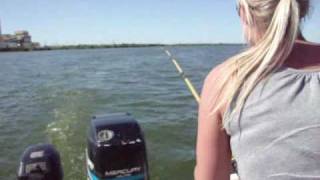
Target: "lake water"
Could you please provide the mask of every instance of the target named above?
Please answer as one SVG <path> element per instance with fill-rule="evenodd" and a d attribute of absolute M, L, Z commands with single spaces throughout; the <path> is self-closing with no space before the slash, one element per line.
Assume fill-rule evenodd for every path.
<path fill-rule="evenodd" d="M 91 115 L 102 114 L 118 112 L 130 112 L 141 125 L 145 134 L 147 145 L 151 180 L 184 180 L 193 179 L 194 155 L 195 138 L 196 132 L 197 104 L 178 75 L 175 68 L 161 48 L 157 47 L 151 48 L 129 48 L 82 50 L 71 50 L 32 52 L 0 53 L 0 176 L 1 180 L 14 179 L 21 154 L 28 145 L 44 142 L 53 143 L 61 154 L 65 176 L 65 180 L 85 180 L 85 160 L 86 134 Z M 179 61 L 188 76 L 200 92 L 204 77 L 211 69 L 228 57 L 240 51 L 241 46 L 230 46 L 218 45 L 214 46 L 199 46 L 169 47 L 172 53 Z"/>

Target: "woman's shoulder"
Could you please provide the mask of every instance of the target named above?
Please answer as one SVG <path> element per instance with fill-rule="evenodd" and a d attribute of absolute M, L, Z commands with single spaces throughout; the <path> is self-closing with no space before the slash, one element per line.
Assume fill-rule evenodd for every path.
<path fill-rule="evenodd" d="M 211 70 L 206 77 L 204 81 L 204 82 L 201 95 L 201 104 L 205 106 L 209 109 L 214 109 L 219 106 L 218 110 L 221 116 L 223 115 L 226 109 L 226 105 L 224 104 L 219 104 L 222 102 L 220 98 L 222 98 L 224 95 L 225 80 L 226 76 L 230 70 L 230 64 L 226 61 L 211 69 Z"/>
<path fill-rule="evenodd" d="M 209 73 L 207 75 L 204 82 L 205 82 L 206 84 L 213 85 L 217 83 L 221 83 L 222 82 L 221 80 L 224 76 L 230 72 L 230 62 L 226 61 L 223 61 L 225 62 L 219 64 L 211 69 Z"/>

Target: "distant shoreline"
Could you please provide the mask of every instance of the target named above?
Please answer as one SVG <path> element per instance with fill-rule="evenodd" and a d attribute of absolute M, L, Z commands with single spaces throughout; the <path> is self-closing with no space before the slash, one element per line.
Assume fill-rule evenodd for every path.
<path fill-rule="evenodd" d="M 70 45 L 66 45 L 46 46 L 43 47 L 32 49 L 12 48 L 0 49 L 0 52 L 6 52 L 27 51 L 40 51 L 61 50 L 65 50 L 84 49 L 95 49 L 116 48 L 132 48 L 153 47 L 158 47 L 179 46 L 241 46 L 245 44 L 237 43 L 216 43 L 198 44 L 194 43 L 196 44 L 189 43 L 191 44 L 86 44 Z"/>

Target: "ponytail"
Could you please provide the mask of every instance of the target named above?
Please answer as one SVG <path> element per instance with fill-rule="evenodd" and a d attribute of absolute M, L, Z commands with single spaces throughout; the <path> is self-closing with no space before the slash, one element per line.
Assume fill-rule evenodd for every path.
<path fill-rule="evenodd" d="M 272 72 L 276 70 L 282 65 L 289 55 L 293 48 L 294 43 L 299 33 L 300 15 L 299 5 L 297 0 L 238 0 L 243 9 L 249 26 L 255 26 L 260 23 L 260 19 L 264 20 L 268 17 L 262 17 L 263 13 L 266 16 L 269 14 L 273 14 L 263 35 L 254 45 L 245 51 L 227 60 L 225 66 L 221 66 L 226 70 L 222 71 L 227 73 L 220 76 L 221 82 L 219 89 L 224 91 L 218 94 L 211 98 L 219 98 L 220 100 L 217 106 L 211 110 L 212 114 L 225 105 L 230 106 L 232 101 L 236 99 L 234 106 L 230 113 L 241 112 L 245 102 L 250 93 L 261 80 L 268 77 Z M 227 118 L 224 115 L 223 120 L 224 128 L 229 123 Z M 268 3 L 277 3 L 267 7 L 273 7 L 266 10 L 265 5 Z M 269 12 L 261 13 L 263 11 L 267 11 Z M 259 15 L 254 15 L 260 13 Z"/>

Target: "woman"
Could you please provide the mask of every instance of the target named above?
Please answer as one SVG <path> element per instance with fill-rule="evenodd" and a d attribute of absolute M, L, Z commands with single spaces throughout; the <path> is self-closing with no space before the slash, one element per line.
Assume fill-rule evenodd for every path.
<path fill-rule="evenodd" d="M 320 46 L 304 40 L 300 30 L 300 22 L 307 15 L 309 8 L 309 0 L 238 0 L 239 14 L 247 40 L 250 46 L 247 50 L 229 59 L 211 71 L 207 77 L 203 87 L 199 109 L 195 176 L 195 180 L 229 180 L 232 154 L 238 165 L 238 176 L 243 180 L 274 179 L 278 180 L 297 179 L 320 179 L 320 113 L 318 109 L 320 104 Z"/>

